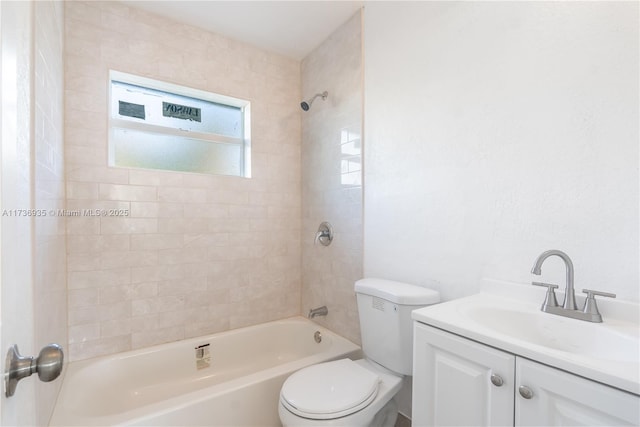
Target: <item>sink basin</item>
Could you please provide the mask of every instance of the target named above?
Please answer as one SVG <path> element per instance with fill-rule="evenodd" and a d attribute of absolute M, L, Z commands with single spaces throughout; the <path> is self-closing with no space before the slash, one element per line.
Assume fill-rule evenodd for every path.
<path fill-rule="evenodd" d="M 636 303 L 613 300 L 602 301 L 601 310 L 604 323 L 594 323 L 542 312 L 540 308 L 545 293 L 534 287 L 501 282 L 491 283 L 477 294 L 412 311 L 412 318 L 417 321 L 538 362 L 546 364 L 635 394 L 640 395 L 640 323 L 639 318 L 640 306 Z"/>
<path fill-rule="evenodd" d="M 573 354 L 578 354 L 598 359 L 614 362 L 638 362 L 640 358 L 640 344 L 638 336 L 631 331 L 622 330 L 606 323 L 598 324 L 553 315 L 539 311 L 535 312 L 519 311 L 479 305 L 469 304 L 459 306 L 460 313 L 478 325 L 529 343 Z"/>

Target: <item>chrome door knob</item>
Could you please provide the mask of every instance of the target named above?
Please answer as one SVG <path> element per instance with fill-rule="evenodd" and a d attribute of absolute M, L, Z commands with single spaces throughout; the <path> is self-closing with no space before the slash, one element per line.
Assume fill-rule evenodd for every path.
<path fill-rule="evenodd" d="M 534 394 L 532 390 L 529 387 L 525 386 L 520 386 L 518 390 L 519 390 L 519 394 L 525 399 L 530 399 L 532 398 Z"/>
<path fill-rule="evenodd" d="M 12 396 L 15 392 L 18 381 L 29 376 L 37 372 L 39 379 L 44 382 L 48 382 L 52 381 L 58 377 L 62 371 L 63 367 L 64 355 L 62 348 L 56 344 L 49 344 L 42 349 L 37 358 L 21 356 L 16 345 L 11 346 L 7 354 L 5 366 L 5 393 L 6 397 Z"/>
<path fill-rule="evenodd" d="M 41 350 L 36 360 L 38 377 L 42 382 L 49 382 L 55 380 L 61 373 L 63 366 L 64 354 L 62 348 L 56 344 L 49 344 Z"/>
<path fill-rule="evenodd" d="M 492 374 L 490 379 L 492 384 L 498 387 L 502 386 L 504 383 L 502 377 L 496 374 Z"/>

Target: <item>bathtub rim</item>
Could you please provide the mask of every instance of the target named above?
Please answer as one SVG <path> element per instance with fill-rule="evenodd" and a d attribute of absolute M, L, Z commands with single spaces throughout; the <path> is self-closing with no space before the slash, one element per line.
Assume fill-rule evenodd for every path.
<path fill-rule="evenodd" d="M 333 331 L 301 316 L 295 316 L 287 318 L 271 321 L 192 338 L 165 343 L 139 349 L 70 362 L 65 367 L 63 381 L 54 409 L 49 426 L 78 425 L 128 425 L 137 423 L 149 418 L 179 410 L 225 393 L 239 390 L 252 384 L 270 379 L 283 374 L 288 375 L 309 365 L 342 358 L 360 358 L 362 354 L 361 347 Z M 306 324 L 310 330 L 319 330 L 323 335 L 332 337 L 333 345 L 328 350 L 291 361 L 223 382 L 134 408 L 115 414 L 89 416 L 69 410 L 73 406 L 63 400 L 67 377 L 92 365 L 104 361 L 121 360 L 157 352 L 172 348 L 200 344 L 215 337 L 219 338 L 249 329 L 258 330 L 280 324 L 288 324 L 293 323 Z"/>

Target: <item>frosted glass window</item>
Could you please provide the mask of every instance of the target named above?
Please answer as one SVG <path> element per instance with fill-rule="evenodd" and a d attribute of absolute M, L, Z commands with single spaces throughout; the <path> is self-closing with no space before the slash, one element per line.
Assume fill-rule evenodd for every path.
<path fill-rule="evenodd" d="M 242 100 L 111 71 L 109 160 L 111 166 L 242 176 L 250 176 L 249 102 Z"/>
<path fill-rule="evenodd" d="M 152 169 L 160 169 L 185 172 L 212 173 L 227 175 L 241 175 L 240 169 L 242 153 L 241 147 L 236 144 L 215 143 L 195 139 L 159 134 L 127 129 L 115 128 L 112 132 L 113 155 L 115 164 L 124 167 Z"/>

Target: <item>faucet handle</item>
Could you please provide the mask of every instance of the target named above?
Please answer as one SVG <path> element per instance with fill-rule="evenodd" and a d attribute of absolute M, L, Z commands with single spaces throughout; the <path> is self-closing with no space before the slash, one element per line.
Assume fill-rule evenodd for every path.
<path fill-rule="evenodd" d="M 550 284 L 541 282 L 532 282 L 532 285 L 538 286 L 545 287 L 549 288 L 551 290 L 556 289 L 560 286 L 554 284 Z"/>
<path fill-rule="evenodd" d="M 583 291 L 582 292 L 587 294 L 587 299 L 595 298 L 593 297 L 596 296 L 600 296 L 612 298 L 616 298 L 616 294 L 612 293 L 605 292 L 592 290 L 587 289 L 583 289 Z"/>
<path fill-rule="evenodd" d="M 546 287 L 548 288 L 546 293 L 545 300 L 542 305 L 541 310 L 545 312 L 547 307 L 557 307 L 558 305 L 556 297 L 554 290 L 558 288 L 558 285 L 539 282 L 532 282 L 532 285 Z"/>
<path fill-rule="evenodd" d="M 588 294 L 584 305 L 583 312 L 587 314 L 591 314 L 595 318 L 600 320 L 594 320 L 597 322 L 601 322 L 601 316 L 598 309 L 596 301 L 595 296 L 600 296 L 612 298 L 616 298 L 616 294 L 586 289 L 581 292 Z"/>

